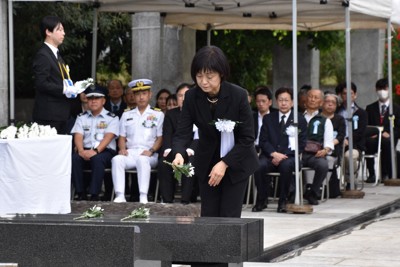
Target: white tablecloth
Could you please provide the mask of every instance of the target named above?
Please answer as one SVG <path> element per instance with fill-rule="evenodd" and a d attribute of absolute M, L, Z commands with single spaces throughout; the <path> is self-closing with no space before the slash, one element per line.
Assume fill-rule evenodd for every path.
<path fill-rule="evenodd" d="M 53 137 L 46 137 L 26 139 L 16 139 L 12 140 L 4 139 L 0 139 L 0 214 L 13 213 L 28 213 L 33 214 L 44 213 L 55 214 L 71 212 L 70 198 L 71 182 L 71 155 L 72 137 L 67 135 L 58 135 Z"/>

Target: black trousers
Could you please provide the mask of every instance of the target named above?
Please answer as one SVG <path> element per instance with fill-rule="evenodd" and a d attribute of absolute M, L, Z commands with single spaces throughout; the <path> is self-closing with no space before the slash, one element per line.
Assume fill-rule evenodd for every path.
<path fill-rule="evenodd" d="M 106 149 L 95 156 L 91 157 L 89 161 L 84 160 L 78 153 L 74 152 L 72 155 L 72 182 L 74 186 L 77 193 L 86 193 L 86 189 L 84 185 L 84 174 L 83 172 L 84 168 L 91 168 L 91 180 L 89 188 L 89 193 L 93 195 L 98 195 L 101 190 L 102 185 L 106 168 L 111 168 L 111 159 L 116 155 L 116 151 L 110 149 Z"/>

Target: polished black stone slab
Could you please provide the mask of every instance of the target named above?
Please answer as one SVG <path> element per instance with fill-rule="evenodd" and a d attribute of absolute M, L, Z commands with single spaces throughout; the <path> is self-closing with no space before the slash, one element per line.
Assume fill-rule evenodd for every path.
<path fill-rule="evenodd" d="M 138 255 L 139 237 L 139 228 L 133 224 L 127 225 L 121 225 L 117 220 L 109 220 L 105 223 L 96 219 L 92 221 L 74 221 L 72 216 L 64 215 L 43 215 L 39 216 L 31 215 L 19 215 L 15 216 L 0 217 L 0 263 L 17 263 L 19 267 L 66 266 L 133 266 Z"/>
<path fill-rule="evenodd" d="M 106 228 L 110 227 L 117 232 L 123 229 L 138 226 L 140 230 L 140 244 L 135 252 L 135 256 L 139 256 L 140 260 L 148 260 L 166 262 L 212 262 L 239 263 L 259 257 L 263 251 L 263 219 L 235 218 L 176 217 L 156 216 L 151 216 L 147 219 L 137 219 L 121 222 L 120 219 L 124 216 L 111 215 L 89 220 L 72 221 L 77 215 L 21 215 L 17 216 L 0 217 L 0 235 L 8 231 L 5 225 L 10 224 L 15 225 L 12 231 L 16 231 L 16 228 L 19 224 L 21 229 L 28 228 L 24 232 L 33 231 L 28 227 L 32 224 L 36 225 L 71 226 L 58 236 L 50 239 L 48 243 L 54 244 L 70 235 L 79 237 L 72 243 L 81 242 L 87 244 L 93 240 L 84 241 L 88 235 L 86 229 Z M 103 236 L 99 234 L 102 230 L 93 230 L 92 235 L 101 237 L 100 244 L 113 244 L 112 251 L 128 246 L 125 242 L 123 245 L 119 241 L 124 232 L 111 236 Z M 41 234 L 48 236 L 42 238 L 41 243 L 45 243 L 50 236 L 46 234 L 46 226 Z M 116 260 L 120 254 L 115 251 L 112 258 Z M 119 264 L 113 266 L 128 266 L 130 265 Z M 98 254 L 94 249 L 91 253 Z M 4 261 L 0 255 L 0 262 Z M 128 253 L 125 247 L 124 254 Z M 63 232 L 63 226 L 60 231 Z"/>

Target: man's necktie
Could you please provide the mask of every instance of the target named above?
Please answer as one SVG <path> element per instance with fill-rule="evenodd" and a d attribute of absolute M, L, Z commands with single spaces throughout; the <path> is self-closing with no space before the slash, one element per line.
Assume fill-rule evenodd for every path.
<path fill-rule="evenodd" d="M 57 52 L 57 59 L 62 65 L 64 62 L 58 49 Z"/>
<path fill-rule="evenodd" d="M 281 117 L 280 124 L 280 128 L 281 132 L 283 132 L 285 127 L 285 117 L 287 116 L 283 115 Z"/>
<path fill-rule="evenodd" d="M 117 105 L 113 105 L 112 108 L 112 112 L 115 113 L 118 111 L 118 106 Z"/>
<path fill-rule="evenodd" d="M 386 107 L 386 105 L 382 105 L 381 108 L 381 114 L 383 117 L 386 112 L 387 105 Z"/>

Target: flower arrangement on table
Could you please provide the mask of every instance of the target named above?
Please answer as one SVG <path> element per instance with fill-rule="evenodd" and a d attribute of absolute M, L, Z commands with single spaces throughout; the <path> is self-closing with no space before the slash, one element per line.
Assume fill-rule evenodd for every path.
<path fill-rule="evenodd" d="M 144 219 L 148 218 L 150 214 L 150 210 L 149 208 L 139 207 L 131 212 L 128 216 L 121 219 L 121 221 L 124 221 L 130 219 L 136 218 L 140 218 Z"/>
<path fill-rule="evenodd" d="M 216 129 L 221 132 L 220 156 L 223 157 L 232 149 L 235 143 L 235 140 L 233 131 L 234 129 L 240 122 L 224 119 L 217 119 L 217 121 L 213 121 L 209 124 L 215 125 Z"/>
<path fill-rule="evenodd" d="M 176 178 L 179 182 L 181 179 L 182 175 L 184 175 L 187 177 L 192 177 L 194 174 L 194 167 L 191 163 L 180 165 L 175 165 L 165 160 L 163 162 L 166 164 L 170 165 L 173 169 L 175 180 Z"/>
<path fill-rule="evenodd" d="M 83 213 L 81 216 L 74 218 L 74 220 L 84 219 L 88 219 L 102 217 L 104 213 L 104 209 L 103 209 L 99 206 L 94 205 L 92 208 L 90 208 L 84 212 Z"/>
<path fill-rule="evenodd" d="M 45 125 L 40 125 L 36 123 L 31 123 L 33 124 L 24 124 L 20 126 L 14 126 L 12 125 L 2 129 L 0 129 L 0 138 L 3 139 L 21 139 L 32 138 L 43 137 L 56 136 L 57 134 L 57 130 L 53 127 L 48 126 L 50 125 L 43 126 Z"/>
<path fill-rule="evenodd" d="M 150 115 L 143 121 L 142 125 L 147 128 L 152 128 L 157 126 L 157 117 L 154 115 Z"/>

